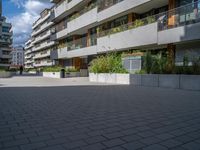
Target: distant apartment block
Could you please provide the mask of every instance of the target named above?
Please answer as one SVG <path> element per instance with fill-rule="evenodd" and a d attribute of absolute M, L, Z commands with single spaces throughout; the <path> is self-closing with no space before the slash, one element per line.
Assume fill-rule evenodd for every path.
<path fill-rule="evenodd" d="M 37 68 L 54 65 L 54 60 L 51 60 L 50 57 L 50 51 L 56 48 L 55 47 L 56 42 L 50 40 L 51 33 L 51 29 L 54 24 L 55 23 L 51 22 L 51 10 L 49 9 L 45 9 L 41 14 L 40 18 L 34 23 L 32 27 L 33 31 L 31 35 L 31 38 L 26 42 L 25 47 L 25 68 Z"/>
<path fill-rule="evenodd" d="M 12 50 L 11 54 L 12 56 L 12 61 L 11 66 L 14 67 L 19 68 L 20 66 L 24 66 L 24 48 L 21 46 L 17 46 L 19 47 L 14 47 Z"/>
<path fill-rule="evenodd" d="M 10 55 L 12 48 L 11 49 L 12 41 L 12 33 L 11 28 L 12 28 L 11 24 L 6 22 L 6 18 L 3 16 L 2 15 L 2 1 L 0 0 L 0 67 L 7 68 L 10 66 L 11 60 L 11 55 Z"/>
<path fill-rule="evenodd" d="M 98 0 L 51 0 L 55 5 L 48 11 L 50 24 L 45 31 L 50 31 L 50 35 L 48 36 L 50 56 L 47 58 L 55 61 L 55 63 L 66 67 L 72 66 L 78 69 L 87 69 L 90 61 L 99 55 L 105 54 L 109 52 L 118 51 L 125 52 L 131 50 L 149 50 L 155 53 L 162 51 L 166 52 L 170 55 L 177 65 L 182 65 L 184 55 L 188 55 L 191 62 L 194 57 L 200 57 L 200 1 L 196 0 Z M 36 22 L 33 26 L 34 32 L 33 30 L 32 38 L 37 36 L 34 33 L 38 24 L 45 24 L 45 19 L 40 18 L 41 21 Z M 35 50 L 36 43 L 33 48 Z M 35 64 L 38 61 L 34 61 Z"/>

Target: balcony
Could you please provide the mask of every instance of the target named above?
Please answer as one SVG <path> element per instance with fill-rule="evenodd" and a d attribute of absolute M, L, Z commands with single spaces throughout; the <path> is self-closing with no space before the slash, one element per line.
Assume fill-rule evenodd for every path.
<path fill-rule="evenodd" d="M 35 39 L 33 43 L 34 44 L 39 42 L 49 37 L 50 37 L 51 33 L 51 31 L 49 30 L 47 31 L 46 31 L 39 36 L 35 38 Z"/>
<path fill-rule="evenodd" d="M 5 67 L 9 67 L 10 65 L 10 63 L 8 62 L 0 62 L 0 66 Z"/>
<path fill-rule="evenodd" d="M 163 12 L 162 16 L 158 22 L 159 29 L 158 36 L 158 44 L 164 44 L 180 42 L 188 41 L 193 40 L 199 40 L 200 38 L 200 2 L 195 2 L 175 9 L 164 13 Z"/>
<path fill-rule="evenodd" d="M 89 8 L 82 11 L 76 14 L 69 19 L 68 26 L 68 33 L 70 33 L 79 29 L 83 28 L 87 26 L 89 28 L 93 27 L 97 21 L 97 7 L 95 3 L 94 5 Z"/>
<path fill-rule="evenodd" d="M 45 21 L 50 17 L 51 13 L 49 12 L 45 17 L 41 18 L 34 23 L 32 29 L 34 29 L 39 25 L 43 23 Z"/>
<path fill-rule="evenodd" d="M 41 60 L 43 61 L 38 61 L 34 62 L 33 66 L 34 64 L 34 68 L 35 67 L 50 66 L 52 66 L 54 64 L 52 60 Z"/>
<path fill-rule="evenodd" d="M 32 57 L 32 55 L 30 53 L 29 55 L 25 55 L 25 59 L 31 59 Z"/>
<path fill-rule="evenodd" d="M 52 41 L 48 40 L 49 41 L 46 41 L 40 44 L 36 45 L 34 49 L 32 50 L 35 51 L 39 51 L 39 50 L 53 46 L 55 43 L 56 42 Z"/>
<path fill-rule="evenodd" d="M 51 25 L 53 25 L 53 22 L 45 22 L 45 23 L 41 25 L 42 26 L 37 29 L 38 30 L 33 30 L 32 34 L 31 35 L 31 36 L 35 36 L 48 28 L 50 28 Z"/>
<path fill-rule="evenodd" d="M 56 59 L 60 59 L 67 58 L 67 52 L 68 54 L 67 49 L 67 47 L 61 47 L 63 48 L 59 48 L 56 50 L 51 51 L 51 55 L 50 58 L 54 60 Z"/>
<path fill-rule="evenodd" d="M 59 17 L 61 15 L 68 10 L 68 4 L 67 0 L 63 0 L 65 1 L 62 1 L 55 6 L 54 10 L 55 18 Z"/>
<path fill-rule="evenodd" d="M 12 55 L 8 54 L 2 54 L 1 58 L 7 59 L 11 59 L 12 57 Z"/>
<path fill-rule="evenodd" d="M 98 35 L 97 43 L 98 47 L 98 53 L 106 52 L 107 51 L 122 50 L 131 48 L 142 47 L 149 45 L 157 44 L 157 31 L 158 29 L 157 24 L 157 20 L 158 16 L 152 16 L 139 20 L 137 20 L 134 22 L 127 24 L 108 30 L 100 32 Z"/>
<path fill-rule="evenodd" d="M 66 28 L 56 33 L 56 39 L 60 39 L 66 37 L 68 33 L 68 29 Z"/>
<path fill-rule="evenodd" d="M 151 1 L 152 0 L 119 0 L 115 2 L 115 0 L 113 0 L 109 3 L 111 4 L 105 4 L 105 0 L 102 0 L 99 7 L 98 12 L 98 22 L 112 18 L 112 17 L 117 15 L 118 17 L 120 13 L 121 14 L 122 14 L 127 11 L 131 11 L 129 10 L 131 9 Z"/>
<path fill-rule="evenodd" d="M 50 50 L 46 51 L 43 51 L 39 53 L 35 54 L 36 55 L 32 58 L 37 59 L 42 58 L 50 56 Z"/>
<path fill-rule="evenodd" d="M 90 55 L 97 54 L 97 45 L 96 47 L 97 43 L 96 34 L 90 36 L 90 40 L 87 39 L 87 37 L 81 38 L 74 41 L 68 42 L 67 46 L 68 44 L 67 50 L 68 50 L 67 54 L 67 58 L 70 58 L 77 57 Z"/>
<path fill-rule="evenodd" d="M 85 0 L 69 0 L 68 6 L 68 10 L 69 10 L 78 5 L 79 4 Z"/>

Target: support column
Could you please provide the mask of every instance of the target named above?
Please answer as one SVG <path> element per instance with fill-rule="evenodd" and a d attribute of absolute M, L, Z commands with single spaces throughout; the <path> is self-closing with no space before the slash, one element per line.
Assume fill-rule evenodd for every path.
<path fill-rule="evenodd" d="M 175 24 L 175 20 L 176 22 L 175 17 L 175 11 L 172 10 L 176 8 L 176 0 L 169 0 L 168 5 L 169 14 L 168 15 L 168 26 L 169 28 L 174 26 Z"/>
<path fill-rule="evenodd" d="M 129 14 L 128 15 L 128 24 L 133 22 L 133 14 L 131 13 Z"/>
<path fill-rule="evenodd" d="M 91 37 L 90 33 L 90 29 L 88 29 L 87 36 L 87 46 L 88 48 L 91 44 L 91 40 L 90 37 L 91 39 L 90 35 Z"/>
<path fill-rule="evenodd" d="M 167 47 L 167 51 L 168 55 L 167 53 L 168 65 L 168 70 L 170 73 L 173 69 L 175 62 L 175 54 L 176 46 L 173 44 L 168 44 Z"/>

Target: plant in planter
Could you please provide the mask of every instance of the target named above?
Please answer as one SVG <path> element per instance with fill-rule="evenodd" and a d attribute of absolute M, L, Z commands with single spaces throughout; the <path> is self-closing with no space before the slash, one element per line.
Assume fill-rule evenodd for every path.
<path fill-rule="evenodd" d="M 144 60 L 145 69 L 148 74 L 152 73 L 151 72 L 152 65 L 153 63 L 153 59 L 151 54 L 152 53 L 148 51 L 145 55 Z"/>
<path fill-rule="evenodd" d="M 43 72 L 59 72 L 63 69 L 65 69 L 59 66 L 52 66 L 50 67 L 46 67 L 42 68 Z"/>
<path fill-rule="evenodd" d="M 90 64 L 90 66 L 89 71 L 93 73 L 129 73 L 123 68 L 122 64 L 121 55 L 119 55 L 115 53 L 110 53 L 112 54 L 108 54 L 104 56 L 101 56 L 93 60 Z"/>
<path fill-rule="evenodd" d="M 134 23 L 134 28 L 136 28 L 144 25 L 144 21 L 137 19 L 136 19 Z"/>
<path fill-rule="evenodd" d="M 148 16 L 146 19 L 148 24 L 154 23 L 156 21 L 155 16 Z"/>

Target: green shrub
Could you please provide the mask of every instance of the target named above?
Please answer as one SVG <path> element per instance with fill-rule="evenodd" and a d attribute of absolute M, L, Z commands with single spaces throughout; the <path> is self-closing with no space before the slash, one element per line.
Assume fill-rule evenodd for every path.
<path fill-rule="evenodd" d="M 152 66 L 151 71 L 153 74 L 160 74 L 165 73 L 166 68 L 167 64 L 167 60 L 164 56 L 163 58 L 161 53 L 160 53 L 158 54 L 157 55 L 153 57 L 153 62 Z"/>
<path fill-rule="evenodd" d="M 144 21 L 137 19 L 136 19 L 134 23 L 134 27 L 136 28 L 144 25 Z"/>
<path fill-rule="evenodd" d="M 147 19 L 148 24 L 154 23 L 156 21 L 155 16 L 149 16 L 145 19 Z"/>
<path fill-rule="evenodd" d="M 65 69 L 59 66 L 52 66 L 50 67 L 46 67 L 42 68 L 42 71 L 45 72 L 59 72 L 63 69 Z"/>
<path fill-rule="evenodd" d="M 143 70 L 136 71 L 135 74 L 147 74 L 146 70 L 142 69 Z"/>
<path fill-rule="evenodd" d="M 79 72 L 79 70 L 73 67 L 71 68 L 66 69 L 66 72 Z"/>
<path fill-rule="evenodd" d="M 90 64 L 90 66 L 89 71 L 93 73 L 129 73 L 123 68 L 122 64 L 121 55 L 115 54 L 117 53 L 111 53 L 113 54 L 108 54 L 104 56 L 101 56 L 93 60 Z"/>
<path fill-rule="evenodd" d="M 192 69 L 194 74 L 198 74 L 199 76 L 200 72 L 200 58 L 194 58 L 192 62 Z"/>
<path fill-rule="evenodd" d="M 153 59 L 151 54 L 148 50 L 148 53 L 147 51 L 144 57 L 144 63 L 145 69 L 148 74 L 151 73 L 152 63 L 153 65 Z"/>

